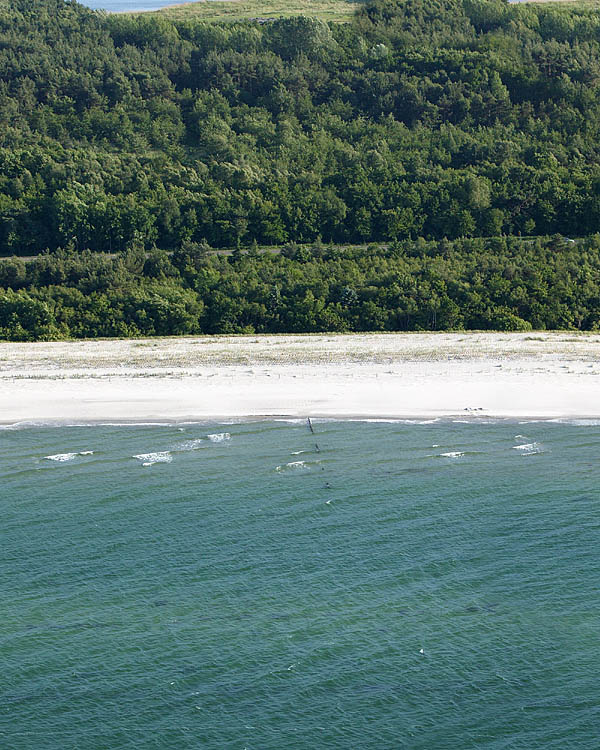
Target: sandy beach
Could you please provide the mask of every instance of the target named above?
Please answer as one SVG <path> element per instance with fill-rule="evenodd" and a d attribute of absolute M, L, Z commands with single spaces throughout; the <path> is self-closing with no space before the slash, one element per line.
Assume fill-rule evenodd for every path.
<path fill-rule="evenodd" d="M 26 421 L 138 421 L 257 417 L 422 418 L 447 417 L 600 418 L 600 334 L 548 333 L 477 333 L 248 336 L 26 343 L 0 343 L 0 421 L 5 424 Z"/>

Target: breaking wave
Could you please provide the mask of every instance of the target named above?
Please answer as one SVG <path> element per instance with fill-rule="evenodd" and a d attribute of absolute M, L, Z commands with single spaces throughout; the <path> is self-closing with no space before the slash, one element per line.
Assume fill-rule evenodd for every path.
<path fill-rule="evenodd" d="M 530 442 L 532 443 L 527 443 L 513 446 L 513 450 L 519 451 L 521 455 L 525 456 L 538 454 L 544 452 L 544 449 L 541 443 L 535 442 Z"/>
<path fill-rule="evenodd" d="M 67 453 L 44 456 L 45 460 L 48 460 L 58 462 L 65 462 L 73 460 L 79 453 L 74 452 L 72 453 Z"/>
<path fill-rule="evenodd" d="M 231 439 L 230 433 L 224 432 L 225 433 L 210 434 L 206 436 L 210 441 L 214 443 L 218 443 L 226 441 Z"/>
<path fill-rule="evenodd" d="M 172 462 L 172 456 L 170 451 L 160 451 L 135 455 L 132 457 L 142 462 L 142 466 L 150 466 L 157 463 L 168 463 Z"/>

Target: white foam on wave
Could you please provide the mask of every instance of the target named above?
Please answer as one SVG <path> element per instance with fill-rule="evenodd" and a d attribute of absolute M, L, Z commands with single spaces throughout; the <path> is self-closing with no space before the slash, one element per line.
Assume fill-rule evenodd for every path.
<path fill-rule="evenodd" d="M 366 423 L 381 424 L 393 424 L 406 422 L 407 421 L 402 419 L 396 418 L 351 418 L 346 421 L 353 422 Z"/>
<path fill-rule="evenodd" d="M 210 434 L 206 436 L 210 441 L 214 443 L 218 443 L 226 441 L 231 439 L 230 433 L 224 432 L 225 433 Z"/>
<path fill-rule="evenodd" d="M 0 425 L 0 431 L 9 431 L 29 428 L 34 427 L 49 426 L 41 422 L 21 421 L 19 422 L 4 424 Z"/>
<path fill-rule="evenodd" d="M 45 456 L 43 459 L 58 462 L 65 462 L 70 461 L 74 459 L 79 456 L 90 456 L 94 454 L 94 451 L 90 450 L 83 450 L 85 451 L 63 453 Z"/>
<path fill-rule="evenodd" d="M 143 466 L 150 466 L 157 463 L 168 463 L 172 462 L 172 456 L 170 451 L 159 451 L 145 454 L 134 455 L 133 458 L 140 460 Z"/>
<path fill-rule="evenodd" d="M 191 439 L 178 444 L 175 448 L 175 450 L 184 452 L 187 451 L 194 451 L 200 448 L 205 439 L 201 438 L 197 438 L 195 439 Z"/>
<path fill-rule="evenodd" d="M 579 426 L 583 427 L 594 426 L 600 426 L 600 420 L 591 418 L 577 419 L 558 418 L 556 419 L 547 420 L 551 423 L 564 424 L 570 426 Z"/>
<path fill-rule="evenodd" d="M 45 460 L 48 460 L 58 462 L 65 462 L 73 460 L 78 454 L 74 452 L 72 453 L 67 453 L 44 456 Z"/>
<path fill-rule="evenodd" d="M 171 426 L 171 422 L 140 422 L 131 421 L 127 422 L 99 422 L 75 424 L 70 426 L 99 427 L 128 427 L 132 428 L 145 427 L 167 427 Z"/>
<path fill-rule="evenodd" d="M 383 423 L 407 425 L 424 425 L 433 424 L 441 421 L 440 417 L 428 419 L 397 418 L 388 418 L 366 419 L 354 419 L 348 421 L 355 421 L 371 423 Z"/>
<path fill-rule="evenodd" d="M 458 451 L 450 451 L 452 452 L 441 453 L 440 456 L 443 457 L 453 458 L 457 458 L 461 457 L 465 455 L 464 452 Z"/>
<path fill-rule="evenodd" d="M 310 469 L 309 465 L 304 461 L 293 461 L 276 467 L 275 471 L 279 472 L 286 471 L 302 470 L 306 470 Z"/>
<path fill-rule="evenodd" d="M 527 443 L 513 446 L 513 450 L 519 451 L 521 455 L 525 456 L 538 454 L 544 452 L 544 449 L 541 443 L 535 442 L 530 442 L 532 443 Z"/>
<path fill-rule="evenodd" d="M 0 424 L 0 431 L 5 431 L 24 430 L 34 428 L 58 428 L 80 426 L 80 423 L 71 423 L 60 420 L 25 420 L 12 423 Z"/>
<path fill-rule="evenodd" d="M 34 428 L 55 428 L 122 427 L 136 428 L 143 427 L 169 427 L 192 426 L 205 426 L 210 427 L 214 425 L 213 420 L 200 420 L 176 421 L 171 420 L 157 421 L 105 421 L 101 420 L 85 421 L 72 421 L 56 419 L 46 420 L 26 420 L 10 423 L 0 424 L 0 432 Z M 257 420 L 242 418 L 219 420 L 219 425 L 234 425 L 266 421 L 264 419 Z M 305 420 L 297 420 L 301 423 Z"/>

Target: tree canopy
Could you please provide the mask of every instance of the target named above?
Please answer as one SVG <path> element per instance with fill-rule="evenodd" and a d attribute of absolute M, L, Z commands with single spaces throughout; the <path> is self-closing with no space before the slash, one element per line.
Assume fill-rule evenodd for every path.
<path fill-rule="evenodd" d="M 500 0 L 374 0 L 359 8 L 351 24 L 338 24 L 302 17 L 255 23 L 212 24 L 142 15 L 107 15 L 63 0 L 7 0 L 0 7 L 0 250 L 6 254 L 28 255 L 73 244 L 74 248 L 109 252 L 122 251 L 135 244 L 172 250 L 188 239 L 218 247 L 315 241 L 352 242 L 513 234 L 589 235 L 600 228 L 600 17 L 585 8 L 538 4 L 511 6 Z"/>
<path fill-rule="evenodd" d="M 187 241 L 172 255 L 161 249 L 148 252 L 136 248 L 113 256 L 68 250 L 42 254 L 27 263 L 19 258 L 0 260 L 0 338 L 19 340 L 94 337 L 278 332 L 454 330 L 470 329 L 505 330 L 557 329 L 600 330 L 600 234 L 575 243 L 559 236 L 533 239 L 508 238 L 394 242 L 389 246 L 348 247 L 287 245 L 280 253 L 235 252 L 228 256 L 212 252 L 207 246 Z"/>
<path fill-rule="evenodd" d="M 27 264 L 13 257 L 0 263 L 0 336 L 13 339 L 241 331 L 390 330 L 450 328 L 598 328 L 599 310 L 597 232 L 600 228 L 600 16 L 584 6 L 506 3 L 502 0 L 372 0 L 359 7 L 350 24 L 331 24 L 304 17 L 258 22 L 211 24 L 185 17 L 172 20 L 153 15 L 107 15 L 64 0 L 4 0 L 0 5 L 0 255 L 38 257 Z M 373 243 L 371 250 L 336 250 L 328 243 Z M 258 245 L 287 247 L 280 255 L 258 255 Z M 239 249 L 231 258 L 210 254 L 206 247 Z M 563 237 L 588 237 L 573 244 Z"/>

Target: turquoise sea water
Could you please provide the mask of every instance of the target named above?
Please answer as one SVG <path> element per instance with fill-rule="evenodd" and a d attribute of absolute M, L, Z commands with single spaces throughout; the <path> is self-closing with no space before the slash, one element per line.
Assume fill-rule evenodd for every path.
<path fill-rule="evenodd" d="M 0 430 L 1 531 L 0 746 L 8 750 L 132 748 L 275 750 L 282 748 L 409 748 L 413 750 L 598 749 L 600 736 L 599 495 L 600 426 L 593 423 L 447 423 L 316 422 L 314 436 L 303 422 L 137 426 L 26 427 Z"/>

